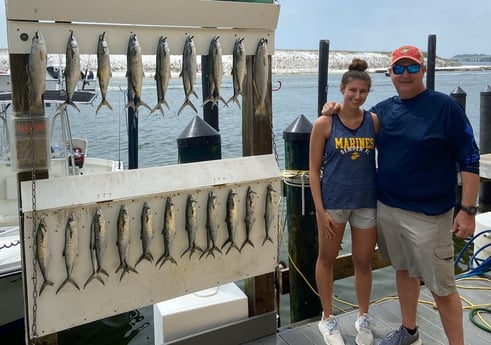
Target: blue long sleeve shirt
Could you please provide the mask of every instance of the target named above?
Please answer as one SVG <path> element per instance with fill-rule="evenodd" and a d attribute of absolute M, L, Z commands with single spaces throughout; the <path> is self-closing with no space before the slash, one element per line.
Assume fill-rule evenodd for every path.
<path fill-rule="evenodd" d="M 455 206 L 458 170 L 479 174 L 479 152 L 469 120 L 460 105 L 448 95 L 431 90 L 426 90 L 414 98 L 401 100 L 397 95 L 377 104 L 371 110 L 379 116 L 381 127 L 377 138 L 378 152 L 378 172 L 377 176 L 378 200 L 390 206 L 431 215 L 442 214 Z"/>

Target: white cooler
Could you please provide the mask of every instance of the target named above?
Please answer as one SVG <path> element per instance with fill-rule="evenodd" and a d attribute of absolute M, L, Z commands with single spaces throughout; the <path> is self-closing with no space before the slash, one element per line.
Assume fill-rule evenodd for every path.
<path fill-rule="evenodd" d="M 187 336 L 248 318 L 248 304 L 247 297 L 239 287 L 233 283 L 228 283 L 215 288 L 208 289 L 169 300 L 154 304 L 154 333 L 156 345 L 161 345 L 178 339 Z"/>
<path fill-rule="evenodd" d="M 474 235 L 476 235 L 485 230 L 491 230 L 491 212 L 487 212 L 476 215 L 476 226 L 475 230 Z M 491 243 L 491 232 L 478 236 L 474 241 L 474 253 L 475 253 L 484 246 Z M 491 246 L 482 250 L 476 257 L 476 258 L 484 260 L 491 256 Z"/>

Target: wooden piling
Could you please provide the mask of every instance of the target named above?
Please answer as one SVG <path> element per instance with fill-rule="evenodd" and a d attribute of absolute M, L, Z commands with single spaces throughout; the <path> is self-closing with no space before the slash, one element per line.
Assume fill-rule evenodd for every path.
<path fill-rule="evenodd" d="M 21 217 L 22 204 L 21 185 L 22 181 L 33 181 L 42 179 L 46 179 L 49 177 L 46 163 L 49 159 L 48 154 L 45 147 L 40 148 L 39 145 L 48 141 L 46 127 L 42 132 L 36 133 L 33 128 L 30 128 L 32 140 L 22 140 L 17 136 L 18 132 L 14 131 L 14 136 L 13 141 L 15 144 L 17 153 L 15 159 L 19 157 L 19 150 L 25 151 L 26 155 L 34 154 L 39 155 L 44 152 L 44 157 L 39 157 L 31 162 L 31 168 L 17 172 L 17 183 L 19 208 L 19 218 L 21 222 L 19 229 L 20 233 L 20 239 L 24 238 L 26 233 L 32 233 L 34 229 L 28 229 L 24 228 L 23 217 Z M 29 114 L 28 68 L 29 54 L 9 54 L 9 62 L 11 74 L 13 116 L 21 120 L 26 120 L 30 122 L 32 127 L 32 123 L 36 121 L 44 118 L 44 114 Z M 33 344 L 42 344 L 57 345 L 57 334 L 40 337 L 35 333 L 35 325 L 32 329 L 26 328 L 26 343 L 31 343 L 31 338 Z M 26 278 L 26 271 L 22 269 L 24 301 L 28 299 L 27 294 L 27 284 L 32 284 L 33 282 Z M 25 325 L 33 324 L 33 322 L 26 322 L 30 314 L 28 308 L 28 304 L 24 303 L 25 310 L 24 312 L 26 320 Z M 22 261 L 25 262 L 26 255 L 24 251 L 28 249 L 21 245 L 21 251 Z M 40 134 L 45 137 L 39 137 Z M 19 143 L 23 146 L 21 149 Z M 18 159 L 16 162 L 18 167 Z"/>
<path fill-rule="evenodd" d="M 491 138 L 489 134 L 491 130 L 491 87 L 488 85 L 484 90 L 480 92 L 480 140 L 479 145 L 481 154 L 491 153 Z M 481 182 L 479 193 L 479 208 L 480 212 L 486 212 L 491 211 L 491 182 L 487 181 L 488 182 Z"/>
<path fill-rule="evenodd" d="M 429 89 L 434 90 L 435 86 L 435 79 L 436 57 L 436 35 L 432 34 L 428 36 L 428 43 L 427 62 L 426 83 L 426 87 Z"/>
<path fill-rule="evenodd" d="M 268 56 L 269 67 L 268 80 L 268 91 L 265 102 L 266 106 L 266 114 L 256 114 L 255 110 L 258 103 L 253 84 L 253 75 L 254 55 L 247 55 L 246 62 L 247 74 L 243 85 L 242 106 L 242 142 L 243 156 L 270 154 L 273 152 L 272 110 L 272 92 L 271 83 L 272 79 L 271 60 L 271 56 Z M 274 303 L 274 273 L 269 273 L 257 277 L 251 278 L 245 280 L 245 292 L 248 297 L 249 309 L 249 315 L 254 316 L 275 310 Z"/>

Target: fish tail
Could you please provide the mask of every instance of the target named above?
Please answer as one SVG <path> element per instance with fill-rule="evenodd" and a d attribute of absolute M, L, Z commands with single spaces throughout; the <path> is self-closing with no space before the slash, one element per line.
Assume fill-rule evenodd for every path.
<path fill-rule="evenodd" d="M 181 255 L 181 259 L 188 251 L 192 251 L 192 247 L 188 247 Z"/>
<path fill-rule="evenodd" d="M 264 246 L 264 244 L 268 241 L 272 243 L 274 243 L 272 239 L 269 235 L 266 235 L 266 236 L 262 243 L 262 246 Z"/>
<path fill-rule="evenodd" d="M 267 114 L 266 104 L 264 103 L 260 104 L 258 104 L 255 110 L 255 113 L 258 115 L 262 115 L 266 116 Z"/>
<path fill-rule="evenodd" d="M 88 279 L 84 285 L 83 288 L 85 289 L 88 284 L 94 279 L 98 280 L 99 281 L 105 286 L 105 284 L 102 278 L 99 274 L 99 273 L 94 272 Z"/>
<path fill-rule="evenodd" d="M 59 105 L 58 106 L 56 110 L 57 113 L 63 111 L 66 107 L 67 103 L 65 102 Z"/>
<path fill-rule="evenodd" d="M 207 97 L 203 103 L 202 106 L 204 107 L 207 103 L 212 102 L 213 102 L 214 105 L 214 101 L 213 97 L 209 96 L 211 97 Z M 213 108 L 213 105 L 212 106 Z"/>
<path fill-rule="evenodd" d="M 107 276 L 108 277 L 109 275 L 105 269 L 100 267 L 97 272 L 101 274 L 103 274 Z"/>
<path fill-rule="evenodd" d="M 78 285 L 73 278 L 69 277 L 67 277 L 63 282 L 57 290 L 56 293 L 57 295 L 58 293 L 67 283 L 71 283 L 73 285 L 80 291 L 80 289 Z"/>
<path fill-rule="evenodd" d="M 177 265 L 177 263 L 175 259 L 171 256 L 166 254 L 164 254 L 159 260 L 156 264 L 157 265 L 160 260 L 161 262 L 159 269 L 168 261 L 169 261 Z"/>
<path fill-rule="evenodd" d="M 158 103 L 152 110 L 150 114 L 150 115 L 154 113 L 156 110 L 160 110 L 160 111 L 163 117 L 165 115 L 163 109 L 161 105 L 161 103 Z"/>
<path fill-rule="evenodd" d="M 220 97 L 217 99 L 221 100 L 223 104 L 227 107 L 228 107 L 228 104 L 222 96 L 218 96 Z M 218 104 L 218 101 L 217 102 Z"/>
<path fill-rule="evenodd" d="M 135 96 L 134 99 L 134 106 L 136 109 L 141 106 L 143 106 L 149 110 L 152 111 L 152 107 L 151 109 L 140 97 Z"/>
<path fill-rule="evenodd" d="M 241 251 L 247 244 L 250 244 L 253 248 L 255 247 L 252 241 L 248 238 L 249 239 L 246 239 L 240 248 Z"/>
<path fill-rule="evenodd" d="M 178 112 L 177 115 L 179 115 L 183 109 L 187 106 L 190 106 L 197 114 L 198 112 L 196 108 L 192 102 L 187 98 L 186 98 Z"/>
<path fill-rule="evenodd" d="M 44 289 L 48 286 L 54 286 L 54 283 L 53 282 L 49 280 L 45 280 L 42 285 L 40 289 L 39 295 L 41 295 Z"/>
<path fill-rule="evenodd" d="M 228 243 L 232 243 L 233 242 L 229 239 L 227 239 L 224 243 L 221 248 L 222 250 Z"/>
<path fill-rule="evenodd" d="M 234 248 L 240 253 L 241 253 L 241 249 L 239 248 L 235 242 L 231 242 L 231 244 L 227 251 L 226 252 L 227 255 L 233 247 Z"/>
<path fill-rule="evenodd" d="M 123 268 L 123 271 L 120 277 L 120 282 L 126 273 L 130 274 L 129 273 L 130 271 L 135 273 L 138 274 L 138 272 L 131 266 L 127 264 L 125 264 Z"/>
<path fill-rule="evenodd" d="M 114 272 L 117 273 L 120 271 L 120 270 L 125 268 L 125 264 L 122 260 L 116 271 Z"/>
<path fill-rule="evenodd" d="M 109 102 L 105 99 L 103 99 L 99 104 L 96 110 L 96 116 L 98 112 L 103 106 L 107 106 L 110 110 L 114 110 L 113 109 Z"/>
<path fill-rule="evenodd" d="M 150 262 L 153 262 L 154 259 L 152 254 L 149 252 L 147 252 L 142 254 L 136 263 L 135 266 L 136 267 L 141 261 L 146 260 Z"/>
<path fill-rule="evenodd" d="M 215 245 L 213 245 L 213 247 L 211 249 L 212 253 L 214 251 L 220 252 L 218 253 L 222 254 L 222 251 Z"/>
<path fill-rule="evenodd" d="M 205 249 L 199 257 L 200 260 L 205 254 L 209 254 L 207 256 L 211 254 L 211 255 L 215 256 L 214 255 L 211 250 L 212 249 L 206 248 L 208 249 Z"/>
<path fill-rule="evenodd" d="M 241 106 L 240 103 L 238 99 L 238 95 L 235 95 L 231 97 L 227 102 L 227 107 L 229 102 L 230 103 L 232 101 L 236 103 L 238 106 L 240 110 Z"/>
<path fill-rule="evenodd" d="M 65 100 L 65 104 L 70 105 L 75 108 L 79 113 L 80 111 L 76 104 L 71 100 L 67 100 L 66 102 Z"/>

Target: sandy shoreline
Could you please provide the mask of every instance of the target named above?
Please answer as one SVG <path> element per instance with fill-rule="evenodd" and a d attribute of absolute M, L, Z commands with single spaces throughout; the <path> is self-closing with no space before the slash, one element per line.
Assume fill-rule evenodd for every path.
<path fill-rule="evenodd" d="M 275 74 L 291 74 L 314 73 L 318 73 L 319 52 L 316 50 L 276 50 L 272 58 L 272 72 Z M 329 70 L 333 72 L 342 72 L 346 70 L 351 62 L 354 58 L 361 58 L 367 60 L 370 71 L 385 69 L 390 63 L 390 52 L 367 52 L 345 51 L 331 51 L 329 55 Z M 126 55 L 111 55 L 111 63 L 113 76 L 124 76 L 126 72 Z M 97 63 L 95 55 L 81 55 L 81 64 L 82 70 L 88 69 L 95 71 L 97 68 Z M 145 73 L 154 73 L 155 69 L 155 56 L 149 55 L 142 56 Z M 179 74 L 182 67 L 182 57 L 174 54 L 171 58 L 171 69 L 173 74 Z M 0 49 L 0 70 L 9 70 L 9 58 L 7 49 Z M 65 59 L 64 55 L 48 55 L 48 64 L 57 65 L 64 65 Z M 225 74 L 230 74 L 232 66 L 232 55 L 223 55 L 223 69 Z M 451 60 L 441 59 L 437 58 L 436 63 L 437 67 L 443 67 L 458 66 L 459 64 Z M 200 70 L 200 59 L 198 56 L 198 70 Z"/>

